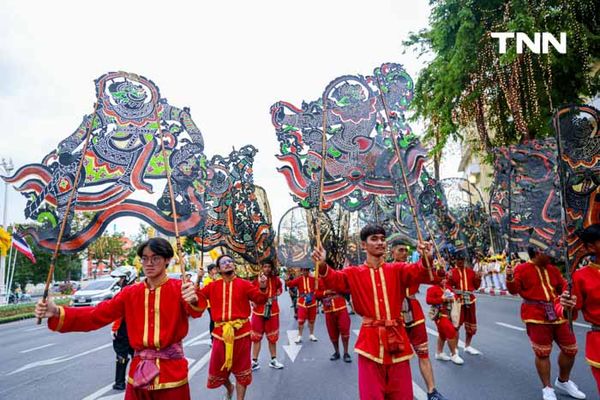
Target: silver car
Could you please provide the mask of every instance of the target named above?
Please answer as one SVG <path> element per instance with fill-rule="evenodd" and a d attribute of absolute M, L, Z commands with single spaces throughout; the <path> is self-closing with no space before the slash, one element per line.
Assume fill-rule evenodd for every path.
<path fill-rule="evenodd" d="M 73 306 L 95 306 L 105 300 L 110 299 L 119 292 L 121 288 L 118 284 L 118 278 L 107 277 L 109 278 L 103 278 L 96 280 L 90 281 L 73 294 L 71 304 Z"/>

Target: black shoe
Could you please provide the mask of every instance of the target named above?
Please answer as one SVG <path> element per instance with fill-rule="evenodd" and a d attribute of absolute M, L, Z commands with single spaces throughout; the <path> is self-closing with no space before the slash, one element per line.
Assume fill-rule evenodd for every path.
<path fill-rule="evenodd" d="M 330 360 L 333 361 L 340 359 L 340 354 L 337 352 L 336 352 L 331 355 Z"/>
<path fill-rule="evenodd" d="M 124 383 L 116 383 L 111 387 L 115 390 L 119 390 L 120 391 L 125 390 L 126 386 Z"/>
<path fill-rule="evenodd" d="M 427 399 L 430 400 L 449 400 L 441 394 L 435 389 L 434 389 L 432 393 L 428 393 L 427 395 Z"/>
<path fill-rule="evenodd" d="M 347 353 L 346 352 L 343 356 L 343 361 L 347 363 L 351 363 L 352 361 L 352 360 L 351 356 Z"/>

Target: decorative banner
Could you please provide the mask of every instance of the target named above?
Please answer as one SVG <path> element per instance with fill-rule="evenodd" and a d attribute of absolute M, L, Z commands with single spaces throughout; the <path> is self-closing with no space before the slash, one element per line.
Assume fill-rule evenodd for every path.
<path fill-rule="evenodd" d="M 165 161 L 162 154 L 160 129 L 163 133 L 174 193 L 180 234 L 186 236 L 198 235 L 202 231 L 208 232 L 202 242 L 206 251 L 218 245 L 226 246 L 252 260 L 269 255 L 273 234 L 269 224 L 256 201 L 252 173 L 252 164 L 257 150 L 252 146 L 245 146 L 226 157 L 215 156 L 209 161 L 205 155 L 202 134 L 193 121 L 188 108 L 177 108 L 161 98 L 159 88 L 151 81 L 144 77 L 124 72 L 110 72 L 95 80 L 98 107 L 95 114 L 84 116 L 83 121 L 73 134 L 64 140 L 39 163 L 23 166 L 11 177 L 4 177 L 4 181 L 17 185 L 15 189 L 28 198 L 25 215 L 28 219 L 38 222 L 39 226 L 27 231 L 40 247 L 53 251 L 62 219 L 67 218 L 67 225 L 60 250 L 66 254 L 81 251 L 96 239 L 114 219 L 125 215 L 140 218 L 165 235 L 175 236 L 169 191 L 165 182 L 166 176 Z M 158 187 L 164 188 L 156 204 L 130 199 L 130 195 L 136 190 L 154 194 Z M 93 212 L 92 220 L 77 224 L 73 219 L 74 212 Z M 69 215 L 65 215 L 68 199 L 74 185 L 77 189 Z M 80 157 L 84 158 L 81 176 L 78 182 L 74 182 Z M 87 150 L 82 154 L 81 146 L 91 128 L 91 136 Z M 160 180 L 156 185 L 150 182 Z"/>
<path fill-rule="evenodd" d="M 556 141 L 552 139 L 530 141 L 520 144 L 496 149 L 494 165 L 494 180 L 490 192 L 490 206 L 493 228 L 501 231 L 504 238 L 511 243 L 509 247 L 510 252 L 525 251 L 529 245 L 537 246 L 554 256 L 560 255 L 562 232 L 560 228 L 560 198 L 558 177 L 556 167 Z"/>
<path fill-rule="evenodd" d="M 286 165 L 278 169 L 285 177 L 295 202 L 306 208 L 318 207 L 322 150 L 322 135 L 323 99 L 326 99 L 327 142 L 323 199 L 327 210 L 335 203 L 352 212 L 373 205 L 376 197 L 387 196 L 392 199 L 394 218 L 398 217 L 399 230 L 404 230 L 407 236 L 416 237 L 414 222 L 410 221 L 411 212 L 398 164 L 391 131 L 381 99 L 382 95 L 389 109 L 391 122 L 394 127 L 410 188 L 417 202 L 418 212 L 424 227 L 423 218 L 428 221 L 435 216 L 440 222 L 432 222 L 444 227 L 444 233 L 450 237 L 457 236 L 457 227 L 445 206 L 443 195 L 425 169 L 426 152 L 407 124 L 403 114 L 413 95 L 413 81 L 400 64 L 384 64 L 375 70 L 373 76 L 347 75 L 335 79 L 326 88 L 320 99 L 312 102 L 303 102 L 300 108 L 282 100 L 271 107 L 272 123 L 275 127 L 281 153 L 276 157 Z"/>
<path fill-rule="evenodd" d="M 560 129 L 560 134 L 562 146 L 562 170 L 565 175 L 565 197 L 567 228 L 568 235 L 567 239 L 569 259 L 572 268 L 576 267 L 584 256 L 588 255 L 587 249 L 579 239 L 577 232 L 593 224 L 600 223 L 600 112 L 593 107 L 586 105 L 578 105 L 561 108 L 558 112 L 558 126 L 554 129 Z"/>

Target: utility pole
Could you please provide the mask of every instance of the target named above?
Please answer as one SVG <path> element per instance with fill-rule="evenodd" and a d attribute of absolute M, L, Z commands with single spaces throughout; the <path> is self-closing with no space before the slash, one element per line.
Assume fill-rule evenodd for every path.
<path fill-rule="evenodd" d="M 0 304 L 4 304 L 7 303 L 8 297 L 8 289 L 5 282 L 6 278 L 6 256 L 0 256 Z M 4 199 L 3 210 L 2 227 L 6 230 L 8 230 L 7 215 L 7 205 L 8 183 L 5 182 L 4 187 Z M 11 158 L 7 161 L 3 157 L 0 163 L 0 167 L 2 167 L 2 171 L 5 176 L 9 176 L 14 167 Z"/>

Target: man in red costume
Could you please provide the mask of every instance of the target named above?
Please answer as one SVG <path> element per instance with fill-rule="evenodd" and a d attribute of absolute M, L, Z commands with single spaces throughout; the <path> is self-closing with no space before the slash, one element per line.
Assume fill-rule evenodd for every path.
<path fill-rule="evenodd" d="M 333 361 L 340 359 L 339 344 L 339 338 L 341 337 L 344 352 L 343 356 L 343 360 L 348 363 L 353 361 L 348 351 L 351 323 L 346 301 L 342 294 L 336 292 L 328 289 L 320 288 L 316 293 L 317 298 L 322 301 L 325 317 L 326 325 L 330 339 L 334 348 L 334 352 L 330 358 Z"/>
<path fill-rule="evenodd" d="M 418 358 L 420 372 L 427 386 L 428 400 L 444 400 L 445 398 L 435 389 L 435 384 L 432 366 L 429 358 L 428 343 L 428 337 L 425 322 L 425 317 L 421 306 L 416 297 L 420 285 L 417 283 L 406 288 L 406 296 L 402 304 L 402 313 L 405 327 L 412 347 Z M 404 268 L 410 264 L 406 264 L 409 252 L 409 243 L 398 239 L 391 243 L 391 251 L 394 263 L 400 263 Z"/>
<path fill-rule="evenodd" d="M 160 238 L 152 238 L 139 246 L 137 253 L 141 260 L 146 278 L 144 282 L 127 286 L 111 300 L 104 301 L 95 307 L 85 307 L 77 308 L 57 306 L 50 298 L 45 304 L 41 300 L 37 303 L 35 313 L 38 318 L 49 318 L 48 325 L 51 330 L 62 332 L 87 331 L 96 330 L 118 319 L 124 318 L 127 322 L 127 329 L 130 344 L 135 351 L 131 364 L 125 396 L 125 400 L 142 399 L 159 399 L 163 400 L 190 399 L 188 380 L 188 363 L 183 354 L 182 341 L 188 332 L 188 316 L 199 317 L 206 306 L 203 299 L 199 299 L 192 282 L 168 278 L 166 268 L 174 254 L 171 244 L 167 240 Z"/>
<path fill-rule="evenodd" d="M 236 399 L 244 400 L 247 387 L 252 381 L 251 358 L 251 342 L 250 338 L 251 326 L 248 318 L 251 312 L 250 303 L 265 304 L 268 298 L 267 291 L 267 277 L 261 274 L 258 279 L 258 285 L 237 277 L 235 273 L 235 265 L 231 256 L 222 255 L 215 261 L 222 279 L 213 282 L 199 290 L 199 294 L 210 303 L 212 319 L 216 322 L 212 335 L 214 339 L 209 366 L 207 387 L 211 389 L 226 386 L 226 399 L 232 399 L 234 388 L 229 379 L 230 372 L 236 376 Z"/>
<path fill-rule="evenodd" d="M 519 265 L 513 270 L 509 264 L 506 269 L 508 291 L 512 294 L 518 294 L 524 299 L 521 308 L 521 317 L 527 328 L 527 332 L 535 355 L 535 363 L 538 374 L 543 385 L 543 400 L 556 400 L 556 395 L 550 382 L 551 366 L 549 357 L 552 349 L 552 342 L 556 341 L 561 351 L 558 358 L 559 370 L 559 375 L 555 382 L 555 386 L 577 399 L 587 398 L 570 379 L 570 373 L 574 363 L 577 350 L 576 338 L 570 329 L 566 320 L 556 313 L 554 304 L 559 301 L 558 297 L 567 287 L 567 283 L 561 274 L 558 268 L 550 264 L 550 256 L 532 246 L 528 250 L 530 261 Z"/>
<path fill-rule="evenodd" d="M 582 268 L 574 272 L 572 277 L 573 285 L 573 295 L 571 296 L 568 291 L 563 292 L 560 301 L 560 305 L 564 308 L 574 308 L 578 311 L 582 311 L 584 319 L 592 325 L 591 329 L 587 334 L 585 355 L 597 384 L 598 394 L 600 397 L 600 262 L 600 224 L 594 224 L 585 229 L 580 236 L 581 240 L 585 243 L 587 248 L 594 256 L 594 261 Z"/>
<path fill-rule="evenodd" d="M 258 357 L 260 352 L 262 337 L 266 334 L 269 349 L 271 357 L 269 367 L 276 369 L 281 369 L 285 367 L 277 359 L 276 346 L 279 336 L 279 307 L 277 298 L 282 292 L 282 283 L 277 273 L 276 268 L 272 260 L 267 260 L 262 263 L 262 274 L 267 277 L 267 293 L 268 299 L 266 304 L 256 304 L 252 311 L 251 325 L 252 329 L 251 333 L 252 347 L 252 370 L 256 370 L 260 368 L 258 361 Z M 258 287 L 259 281 L 255 279 L 254 284 Z"/>
<path fill-rule="evenodd" d="M 481 275 L 474 272 L 472 268 L 465 267 L 465 254 L 459 250 L 453 250 L 452 255 L 455 267 L 450 270 L 448 277 L 448 283 L 452 288 L 454 292 L 461 300 L 461 314 L 460 316 L 459 329 L 464 323 L 466 336 L 465 341 L 465 352 L 474 355 L 479 355 L 482 353 L 471 346 L 472 339 L 477 330 L 476 309 L 474 291 L 480 287 L 481 283 Z"/>
<path fill-rule="evenodd" d="M 350 292 L 352 297 L 356 313 L 363 317 L 361 329 L 354 349 L 358 354 L 358 383 L 360 400 L 413 400 L 412 382 L 409 359 L 414 355 L 402 320 L 401 305 L 408 287 L 413 284 L 429 282 L 429 274 L 420 261 L 403 268 L 402 263 L 385 263 L 386 243 L 384 227 L 369 224 L 360 231 L 361 245 L 367 254 L 366 264 L 337 271 L 327 266 L 325 249 L 319 248 L 315 249 L 313 257 L 326 288 L 341 293 Z M 420 253 L 428 258 L 429 265 L 433 264 L 430 254 L 430 246 L 420 242 L 418 248 Z"/>
<path fill-rule="evenodd" d="M 310 276 L 310 268 L 302 268 L 302 275 L 287 282 L 287 286 L 291 288 L 297 287 L 298 291 L 298 299 L 297 304 L 298 310 L 297 317 L 298 325 L 298 336 L 295 342 L 299 344 L 302 340 L 302 335 L 305 321 L 308 320 L 309 330 L 310 335 L 309 339 L 314 342 L 319 341 L 314 334 L 314 327 L 317 311 L 317 303 L 315 295 L 316 280 L 314 276 Z"/>

